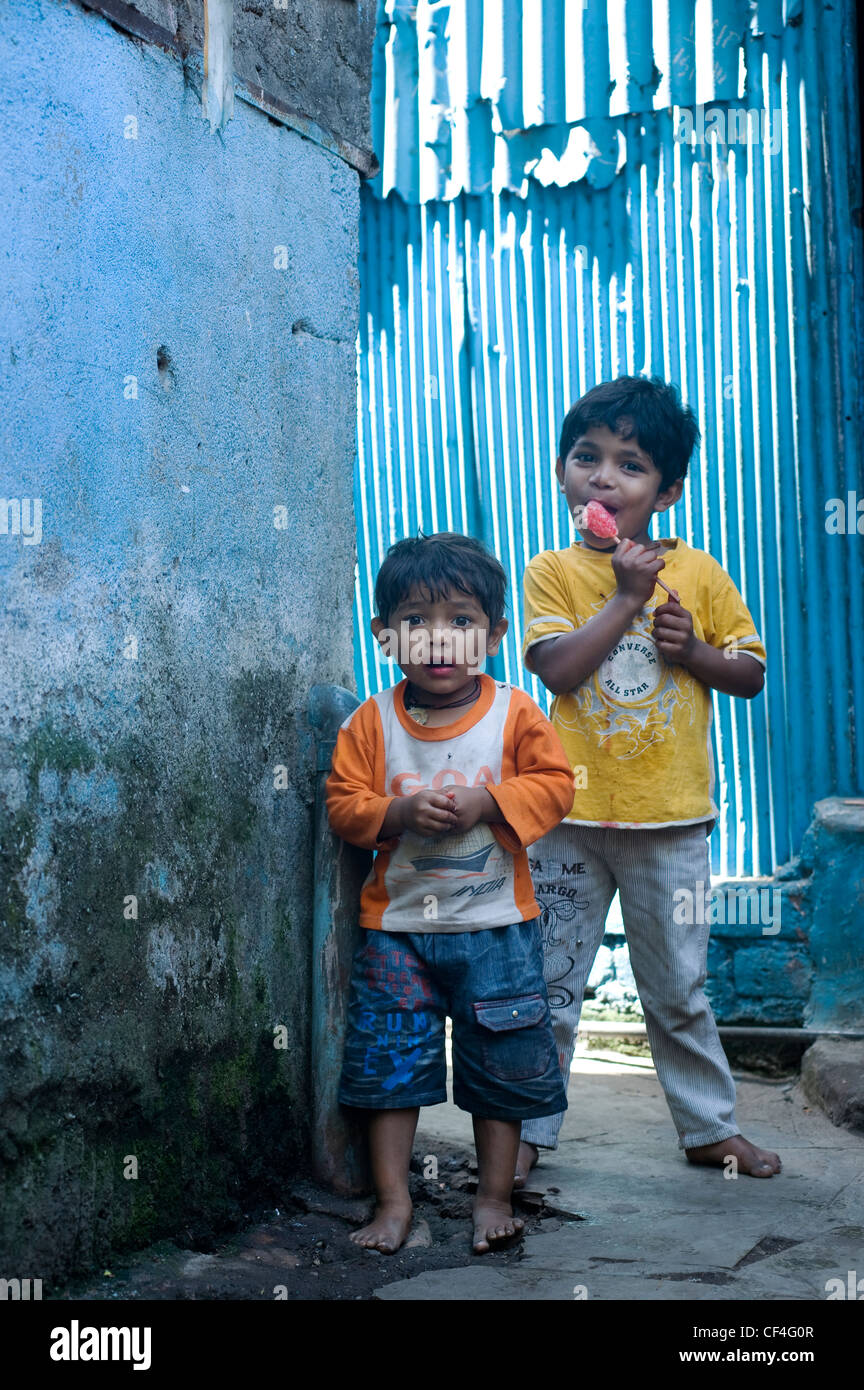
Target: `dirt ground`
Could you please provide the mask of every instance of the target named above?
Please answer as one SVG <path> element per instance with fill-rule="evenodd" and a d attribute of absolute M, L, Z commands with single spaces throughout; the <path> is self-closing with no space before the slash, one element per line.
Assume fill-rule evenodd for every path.
<path fill-rule="evenodd" d="M 60 1299 L 107 1300 L 253 1300 L 324 1301 L 369 1300 L 376 1288 L 426 1272 L 471 1265 L 481 1261 L 499 1269 L 522 1259 L 522 1239 L 510 1243 L 508 1248 L 477 1256 L 471 1251 L 471 1196 L 476 1187 L 476 1165 L 470 1152 L 419 1133 L 410 1177 L 416 1215 L 408 1246 L 391 1256 L 360 1248 L 348 1238 L 372 1213 L 372 1200 L 340 1198 L 309 1182 L 295 1183 L 282 1206 L 216 1246 L 205 1250 L 185 1248 L 181 1242 L 165 1240 L 115 1262 L 110 1271 L 68 1284 L 52 1296 Z M 529 1190 L 516 1195 L 516 1209 L 525 1222 L 525 1235 L 557 1230 L 565 1220 L 579 1219 L 579 1214 L 556 1209 L 552 1189 L 543 1194 Z"/>

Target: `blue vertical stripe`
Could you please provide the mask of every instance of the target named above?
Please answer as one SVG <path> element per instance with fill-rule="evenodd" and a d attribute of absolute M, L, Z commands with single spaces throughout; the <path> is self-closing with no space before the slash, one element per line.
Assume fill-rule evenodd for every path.
<path fill-rule="evenodd" d="M 800 10 L 800 23 L 786 24 L 779 3 L 753 12 L 737 0 L 655 0 L 651 7 L 591 0 L 578 18 L 585 41 L 578 74 L 558 61 L 552 38 L 576 24 L 571 3 L 542 3 L 542 29 L 534 42 L 543 74 L 529 73 L 550 124 L 572 118 L 573 93 L 585 78 L 586 108 L 601 109 L 596 85 L 610 72 L 610 15 L 624 15 L 628 110 L 604 123 L 625 145 L 620 173 L 545 185 L 511 165 L 519 189 L 493 186 L 492 107 L 522 129 L 526 36 L 509 0 L 473 2 L 458 25 L 454 0 L 446 33 L 466 35 L 470 112 L 489 134 L 486 150 L 472 143 L 471 191 L 421 198 L 418 157 L 404 187 L 382 199 L 371 185 L 362 189 L 361 326 L 358 348 L 357 575 L 357 684 L 363 695 L 393 682 L 399 672 L 380 660 L 368 634 L 375 574 L 393 538 L 450 526 L 479 536 L 503 561 L 511 584 L 511 629 L 489 671 L 523 685 L 547 710 L 550 696 L 520 664 L 522 573 L 533 553 L 570 544 L 572 526 L 553 476 L 558 432 L 565 411 L 587 388 L 620 371 L 658 374 L 675 382 L 697 415 L 703 436 L 680 503 L 655 521 L 655 531 L 711 551 L 741 589 L 769 651 L 766 692 L 752 702 L 715 696 L 720 818 L 712 848 L 714 872 L 735 875 L 767 873 L 797 850 L 816 798 L 862 794 L 864 779 L 864 535 L 826 533 L 827 500 L 864 497 L 860 424 L 864 389 L 861 233 L 854 220 L 861 196 L 850 4 Z M 670 55 L 659 85 L 690 104 L 707 79 L 694 37 L 705 24 L 713 35 L 715 108 L 760 112 L 758 141 L 678 140 L 681 109 L 657 109 L 649 53 Z M 386 170 L 389 136 L 403 138 L 412 103 L 386 63 L 394 25 L 384 17 L 379 31 L 373 117 Z M 497 70 L 479 48 L 497 10 L 505 16 L 494 53 L 506 80 L 494 97 Z M 783 111 L 777 153 L 762 143 L 761 112 Z M 409 46 L 412 7 L 391 1 L 384 7 Z M 425 59 L 406 47 L 399 61 L 404 82 Z"/>

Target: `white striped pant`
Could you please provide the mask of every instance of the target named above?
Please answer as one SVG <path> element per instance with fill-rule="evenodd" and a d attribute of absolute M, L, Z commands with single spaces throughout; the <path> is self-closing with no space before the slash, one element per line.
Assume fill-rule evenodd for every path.
<path fill-rule="evenodd" d="M 711 890 L 706 824 L 658 829 L 619 829 L 563 823 L 528 850 L 537 901 L 540 905 L 545 975 L 552 1012 L 554 1033 L 565 1083 L 568 1078 L 585 986 L 604 933 L 606 917 L 617 886 L 632 968 L 644 1013 L 653 1060 L 683 1149 L 713 1143 L 739 1132 L 734 1117 L 735 1087 L 703 986 L 706 975 L 708 939 L 707 911 L 688 913 L 696 922 L 674 922 L 675 906 L 688 900 L 674 897 L 676 890 L 688 889 L 694 904 Z M 564 1113 L 523 1123 L 521 1139 L 541 1147 L 556 1148 Z"/>

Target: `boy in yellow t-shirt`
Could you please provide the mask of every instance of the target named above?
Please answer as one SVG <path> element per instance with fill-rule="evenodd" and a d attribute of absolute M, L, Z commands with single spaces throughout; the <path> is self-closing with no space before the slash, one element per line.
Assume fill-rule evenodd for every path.
<path fill-rule="evenodd" d="M 700 431 L 673 388 L 656 379 L 623 377 L 593 388 L 569 410 L 561 429 L 556 474 L 580 537 L 565 551 L 543 551 L 525 568 L 523 661 L 555 695 L 550 717 L 574 768 L 575 801 L 565 820 L 528 851 L 544 930 L 545 974 L 564 1079 L 568 1076 L 583 995 L 616 888 L 654 1062 L 687 1159 L 767 1178 L 781 1170 L 778 1155 L 757 1148 L 739 1133 L 734 1113 L 735 1087 L 704 990 L 709 930 L 703 908 L 710 885 L 707 839 L 717 819 L 710 734 L 712 689 L 751 699 L 763 688 L 766 652 L 740 593 L 716 559 L 676 538 L 652 541 L 647 530 L 652 516 L 677 502 Z M 563 1114 L 523 1123 L 515 1185 L 522 1186 L 542 1147 L 555 1148 Z M 583 524 L 588 502 L 597 501 L 615 518 L 618 538 L 602 539 Z M 681 901 L 694 903 L 694 912 L 681 913 Z M 674 598 L 658 586 L 660 571 Z"/>

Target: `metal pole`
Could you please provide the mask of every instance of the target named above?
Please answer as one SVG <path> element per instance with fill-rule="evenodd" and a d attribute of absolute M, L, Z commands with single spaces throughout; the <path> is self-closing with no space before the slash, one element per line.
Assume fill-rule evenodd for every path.
<path fill-rule="evenodd" d="M 718 1025 L 718 1032 L 721 1038 L 740 1039 L 814 1042 L 821 1038 L 832 1038 L 844 1040 L 864 1040 L 864 1032 L 775 1026 L 742 1026 Z M 619 1023 L 609 1020 L 580 1022 L 578 1032 L 587 1036 L 607 1036 L 647 1038 L 647 1031 L 644 1023 L 624 1022 Z"/>
<path fill-rule="evenodd" d="M 371 854 L 341 840 L 330 831 L 324 800 L 324 788 L 339 727 L 359 702 L 354 694 L 340 686 L 318 685 L 311 687 L 308 717 L 315 734 L 316 762 L 314 817 L 314 885 L 311 1041 L 312 1165 L 314 1178 L 334 1191 L 348 1195 L 368 1192 L 371 1188 L 364 1130 L 357 1113 L 340 1106 L 337 1100 L 352 958 L 361 934 L 357 921 L 360 887 L 371 865 Z"/>

